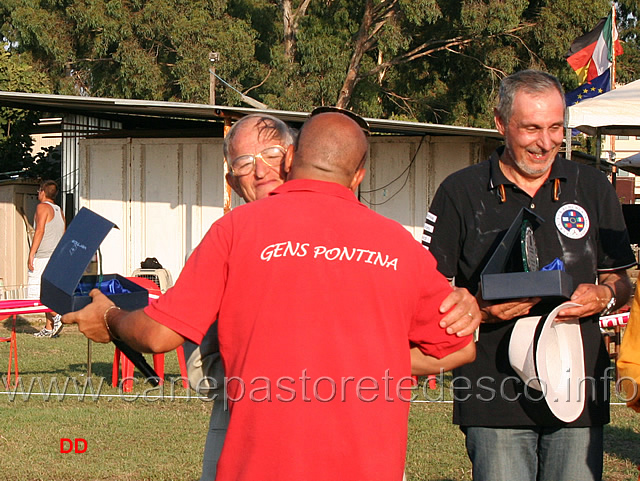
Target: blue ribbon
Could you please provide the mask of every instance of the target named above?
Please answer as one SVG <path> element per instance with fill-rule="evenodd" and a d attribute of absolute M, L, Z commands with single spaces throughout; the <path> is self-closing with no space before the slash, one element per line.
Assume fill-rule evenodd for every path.
<path fill-rule="evenodd" d="M 558 270 L 565 271 L 565 267 L 563 261 L 558 258 L 555 258 L 551 263 L 541 268 L 540 271 L 545 271 Z"/>
<path fill-rule="evenodd" d="M 111 279 L 102 282 L 98 285 L 91 283 L 79 283 L 75 291 L 75 295 L 87 295 L 90 290 L 94 288 L 98 288 L 102 293 L 106 295 L 121 294 L 126 294 L 131 293 L 131 291 L 123 287 L 119 280 L 115 279 Z"/>
<path fill-rule="evenodd" d="M 99 287 L 102 293 L 107 294 L 126 294 L 132 292 L 127 289 L 123 287 L 119 280 L 115 279 L 111 279 L 113 280 L 103 281 Z"/>

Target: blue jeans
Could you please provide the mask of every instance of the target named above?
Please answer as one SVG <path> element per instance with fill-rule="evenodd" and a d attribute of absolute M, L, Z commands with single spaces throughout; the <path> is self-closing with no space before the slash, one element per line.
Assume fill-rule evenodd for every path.
<path fill-rule="evenodd" d="M 473 481 L 600 481 L 602 477 L 603 461 L 603 426 L 579 428 L 549 428 L 541 427 L 517 429 L 507 428 L 461 427 L 466 436 L 466 448 L 473 467 Z"/>

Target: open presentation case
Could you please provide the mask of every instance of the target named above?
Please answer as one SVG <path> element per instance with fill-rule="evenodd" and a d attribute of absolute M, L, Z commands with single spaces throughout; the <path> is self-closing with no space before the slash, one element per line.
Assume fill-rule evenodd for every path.
<path fill-rule="evenodd" d="M 87 208 L 82 208 L 74 218 L 55 249 L 42 275 L 40 298 L 41 303 L 60 314 L 77 311 L 91 303 L 90 290 L 97 287 L 119 307 L 126 310 L 134 310 L 145 307 L 148 303 L 148 291 L 136 283 L 118 274 L 83 275 L 102 242 L 112 229 L 118 226 Z M 157 375 L 141 354 L 122 341 L 114 340 L 113 343 L 125 354 L 153 385 L 157 385 L 159 381 Z"/>

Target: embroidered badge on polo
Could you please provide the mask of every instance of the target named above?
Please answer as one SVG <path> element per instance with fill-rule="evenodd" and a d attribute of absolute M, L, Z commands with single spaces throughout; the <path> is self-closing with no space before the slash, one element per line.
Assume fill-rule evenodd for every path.
<path fill-rule="evenodd" d="M 579 239 L 585 236 L 588 232 L 590 223 L 588 215 L 584 208 L 575 204 L 567 204 L 560 207 L 557 212 L 555 218 L 555 222 L 556 226 L 561 233 L 567 237 L 573 239 Z"/>

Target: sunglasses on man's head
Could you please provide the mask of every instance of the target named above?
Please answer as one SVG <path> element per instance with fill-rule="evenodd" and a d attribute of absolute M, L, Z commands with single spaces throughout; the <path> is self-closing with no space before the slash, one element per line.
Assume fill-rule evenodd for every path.
<path fill-rule="evenodd" d="M 310 114 L 309 118 L 322 113 L 339 113 L 344 115 L 348 117 L 357 123 L 365 133 L 368 137 L 370 134 L 370 129 L 369 125 L 366 120 L 357 114 L 349 110 L 337 107 L 327 106 L 321 106 L 315 108 Z"/>

